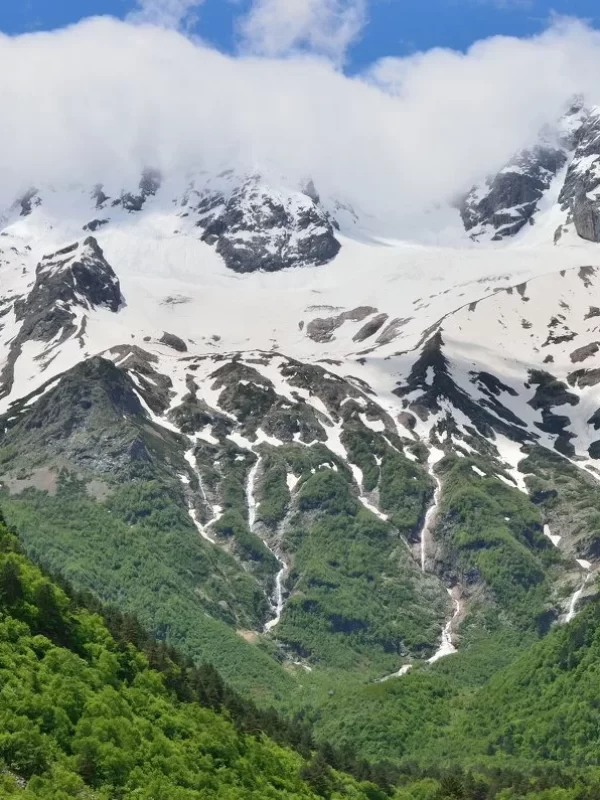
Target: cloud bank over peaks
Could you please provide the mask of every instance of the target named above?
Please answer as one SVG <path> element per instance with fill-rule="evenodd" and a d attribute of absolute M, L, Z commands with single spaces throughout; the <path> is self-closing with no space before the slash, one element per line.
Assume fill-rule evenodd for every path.
<path fill-rule="evenodd" d="M 477 43 L 466 54 L 438 49 L 404 58 L 383 59 L 365 75 L 348 77 L 327 57 L 298 53 L 279 58 L 272 55 L 224 55 L 173 30 L 98 17 L 63 30 L 12 37 L 0 36 L 0 73 L 11 78 L 0 82 L 3 123 L 0 129 L 0 201 L 4 207 L 31 185 L 104 182 L 133 189 L 143 168 L 152 166 L 169 176 L 228 168 L 283 176 L 300 184 L 310 175 L 322 197 L 336 197 L 376 219 L 388 221 L 389 232 L 433 208 L 447 204 L 479 180 L 502 166 L 516 150 L 533 142 L 541 128 L 556 121 L 573 95 L 582 92 L 590 102 L 600 103 L 600 33 L 574 21 L 559 21 L 541 35 L 527 40 L 499 37 Z M 268 53 L 288 49 L 289 43 L 254 48 Z"/>

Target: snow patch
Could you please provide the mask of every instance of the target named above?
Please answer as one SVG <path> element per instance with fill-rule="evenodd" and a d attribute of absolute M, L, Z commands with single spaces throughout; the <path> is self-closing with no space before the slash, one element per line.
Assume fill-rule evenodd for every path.
<path fill-rule="evenodd" d="M 561 540 L 561 536 L 555 535 L 552 534 L 549 526 L 546 523 L 543 528 L 544 535 L 550 540 L 555 547 L 558 547 Z"/>
<path fill-rule="evenodd" d="M 387 429 L 383 421 L 379 420 L 369 420 L 365 413 L 360 413 L 359 417 L 364 425 L 368 428 L 376 432 L 382 433 Z"/>

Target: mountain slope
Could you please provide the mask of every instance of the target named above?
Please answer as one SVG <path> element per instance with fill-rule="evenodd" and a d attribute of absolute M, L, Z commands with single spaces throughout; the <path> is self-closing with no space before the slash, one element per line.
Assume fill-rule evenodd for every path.
<path fill-rule="evenodd" d="M 352 687 L 401 681 L 411 671 L 433 674 L 444 657 L 488 648 L 493 655 L 480 669 L 481 682 L 506 662 L 497 642 L 510 641 L 511 655 L 574 616 L 595 590 L 599 558 L 597 537 L 600 341 L 596 300 L 600 251 L 582 228 L 579 195 L 593 196 L 597 113 L 580 105 L 463 204 L 464 231 L 458 208 L 451 211 L 457 227 L 445 244 L 421 230 L 419 241 L 382 239 L 338 198 L 321 198 L 313 184 L 240 174 L 164 176 L 147 169 L 137 186 L 39 187 L 25 193 L 3 217 L 1 234 L 0 363 L 0 477 L 3 507 L 31 556 L 83 588 L 136 613 L 158 638 L 217 666 L 230 682 L 266 702 L 318 714 L 344 680 Z"/>
<path fill-rule="evenodd" d="M 127 641 L 136 630 L 132 620 L 123 617 L 124 633 L 118 642 L 111 636 L 100 616 L 75 603 L 16 550 L 16 542 L 3 525 L 0 529 L 0 627 L 2 718 L 0 787 L 3 797 L 28 798 L 86 797 L 195 798 L 314 798 L 335 789 L 337 797 L 384 797 L 374 786 L 331 771 L 325 762 L 311 761 L 255 732 L 260 721 L 239 698 L 234 713 L 235 724 L 222 709 L 234 700 L 209 668 L 194 669 L 173 652 L 155 645 L 144 654 Z"/>
<path fill-rule="evenodd" d="M 555 409 L 561 398 L 532 391 L 537 408 L 523 414 L 528 373 L 509 384 L 506 365 L 493 356 L 473 360 L 473 379 L 464 377 L 458 340 L 482 340 L 481 323 L 493 313 L 501 329 L 508 310 L 495 307 L 501 297 L 526 304 L 521 291 L 493 292 L 508 281 L 493 270 L 507 264 L 530 275 L 538 261 L 537 250 L 489 251 L 488 277 L 482 278 L 479 254 L 468 249 L 455 252 L 345 240 L 333 264 L 274 274 L 235 277 L 218 265 L 193 216 L 200 195 L 183 206 L 167 202 L 166 186 L 145 176 L 138 195 L 119 194 L 119 203 L 97 188 L 86 203 L 70 204 L 76 195 L 37 192 L 36 201 L 8 219 L 4 239 L 20 242 L 10 261 L 15 288 L 6 298 L 7 327 L 2 334 L 6 368 L 3 474 L 9 515 L 34 555 L 107 599 L 121 599 L 162 636 L 215 660 L 232 680 L 254 682 L 255 668 L 241 675 L 226 653 L 249 647 L 237 634 L 223 650 L 221 622 L 303 668 L 334 667 L 384 675 L 414 659 L 432 657 L 450 618 L 453 638 L 475 592 L 517 621 L 514 592 L 499 602 L 494 581 L 461 559 L 457 542 L 435 534 L 429 514 L 444 504 L 445 490 L 434 496 L 438 455 L 475 454 L 491 461 L 496 481 L 523 488 L 511 455 L 522 445 L 571 441 Z M 567 556 L 536 565 L 544 587 L 539 613 L 555 619 L 569 610 L 564 592 L 579 569 Z M 477 279 L 410 300 L 406 284 L 415 260 L 426 268 L 418 290 L 442 278 L 434 259 L 444 256 Z M 43 247 L 88 217 L 94 205 L 107 214 L 105 224 L 95 226 L 95 236 L 40 256 Z M 94 573 L 87 568 L 91 538 L 76 533 L 72 522 L 83 510 L 111 532 L 111 543 L 94 544 Z M 576 268 L 559 280 L 583 293 L 572 313 L 580 315 L 593 270 Z M 377 282 L 356 268 L 356 257 L 364 250 L 379 264 Z M 272 195 L 255 181 L 235 191 L 228 176 L 232 199 L 250 190 L 255 204 Z M 518 545 L 539 550 L 546 518 L 537 515 L 531 536 Z M 122 525 L 143 536 L 145 556 L 139 566 Z M 209 617 L 176 611 L 188 592 Z M 258 235 L 264 227 L 262 213 L 235 217 Z M 511 312 L 509 341 L 526 329 L 517 311 Z M 557 265 L 582 258 L 575 249 L 554 254 Z M 128 568 L 114 572 L 114 550 L 122 551 Z M 576 342 L 585 348 L 594 332 L 590 324 Z M 266 313 L 257 309 L 267 298 L 276 305 Z M 302 203 L 321 203 L 313 190 Z M 494 455 L 498 434 L 508 442 Z M 339 278 L 353 264 L 352 282 Z M 564 291 L 552 301 L 562 310 Z M 152 509 L 162 494 L 164 509 Z M 466 295 L 474 299 L 457 312 Z M 550 347 L 558 355 L 563 339 Z"/>

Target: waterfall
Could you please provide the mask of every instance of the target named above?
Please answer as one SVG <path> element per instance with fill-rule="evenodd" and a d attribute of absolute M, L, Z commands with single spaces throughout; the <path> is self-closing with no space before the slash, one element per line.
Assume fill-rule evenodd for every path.
<path fill-rule="evenodd" d="M 442 634 L 441 645 L 434 655 L 428 661 L 428 663 L 433 663 L 449 655 L 456 653 L 457 650 L 453 643 L 453 627 L 455 620 L 459 617 L 461 610 L 460 599 L 455 595 L 458 593 L 448 589 L 448 592 L 453 602 L 454 608 L 453 615 L 444 628 Z"/>
<path fill-rule="evenodd" d="M 436 486 L 432 503 L 426 513 L 420 536 L 421 548 L 421 568 L 424 573 L 426 569 L 427 535 L 433 527 L 437 516 L 440 496 L 441 494 L 441 482 L 430 467 L 430 473 L 436 482 Z"/>
<path fill-rule="evenodd" d="M 571 599 L 565 621 L 567 623 L 571 622 L 574 618 L 576 614 L 578 605 L 582 595 L 591 576 L 591 564 L 578 560 L 579 564 L 586 573 L 582 584 L 578 590 L 576 590 Z"/>
<path fill-rule="evenodd" d="M 283 581 L 288 568 L 286 563 L 266 541 L 265 545 L 281 565 L 275 579 L 275 590 L 271 600 L 271 611 L 274 617 L 266 623 L 264 628 L 265 632 L 269 632 L 279 624 L 282 614 L 284 605 L 283 588 Z M 255 487 L 256 479 L 260 466 L 260 457 L 258 457 L 249 472 L 246 485 L 246 499 L 248 511 L 248 525 L 250 532 L 254 532 L 256 520 L 257 505 L 255 495 Z"/>

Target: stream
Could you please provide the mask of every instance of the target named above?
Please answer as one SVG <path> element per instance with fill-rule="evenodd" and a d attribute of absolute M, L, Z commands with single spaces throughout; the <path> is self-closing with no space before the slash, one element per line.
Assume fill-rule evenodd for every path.
<path fill-rule="evenodd" d="M 265 545 L 278 561 L 281 567 L 276 576 L 275 581 L 275 590 L 273 595 L 270 600 L 273 618 L 265 624 L 264 631 L 269 632 L 275 628 L 280 622 L 284 606 L 283 589 L 283 581 L 288 568 L 286 562 L 260 537 Z M 257 504 L 254 493 L 256 479 L 260 466 L 260 456 L 256 460 L 248 474 L 246 486 L 246 497 L 248 512 L 248 526 L 251 533 L 253 533 L 256 521 Z"/>
<path fill-rule="evenodd" d="M 429 468 L 430 475 L 435 479 L 436 487 L 434 493 L 433 501 L 426 513 L 420 536 L 421 548 L 421 566 L 422 572 L 426 572 L 427 537 L 435 523 L 438 511 L 441 492 L 441 483 L 439 479 L 435 474 L 431 466 Z"/>
<path fill-rule="evenodd" d="M 577 612 L 577 608 L 582 595 L 586 587 L 591 576 L 591 572 L 590 571 L 591 565 L 587 566 L 587 562 L 583 562 L 586 566 L 583 566 L 580 560 L 579 564 L 586 573 L 582 584 L 578 590 L 576 590 L 571 599 L 565 621 L 567 623 L 571 622 L 574 618 Z"/>
<path fill-rule="evenodd" d="M 453 624 L 459 616 L 461 612 L 460 600 L 458 594 L 458 589 L 448 589 L 448 592 L 453 602 L 454 608 L 454 613 L 444 628 L 442 634 L 441 644 L 438 650 L 428 661 L 428 663 L 433 663 L 449 655 L 456 653 L 457 649 L 453 643 Z"/>
<path fill-rule="evenodd" d="M 591 571 L 592 565 L 590 562 L 582 559 L 576 559 L 577 563 L 584 573 L 584 578 L 582 584 L 573 594 L 570 601 L 567 613 L 564 618 L 564 622 L 568 623 L 572 621 L 576 615 L 579 602 L 586 587 L 592 575 Z M 545 536 L 551 541 L 554 546 L 558 549 L 561 541 L 561 536 L 553 535 L 548 524 L 545 524 L 543 530 Z"/>
<path fill-rule="evenodd" d="M 434 465 L 444 454 L 440 451 L 432 449 L 428 463 L 428 472 L 435 481 L 436 486 L 432 503 L 426 513 L 421 531 L 420 539 L 421 571 L 426 572 L 426 560 L 428 535 L 432 530 L 436 520 L 441 496 L 442 485 L 440 480 L 434 471 Z M 453 613 L 443 629 L 439 648 L 426 663 L 432 664 L 458 651 L 453 642 L 453 628 L 461 613 L 460 592 L 459 587 L 453 589 L 447 589 L 453 603 Z M 413 664 L 408 664 L 401 667 L 399 671 L 383 677 L 377 681 L 379 683 L 405 675 L 412 669 Z"/>
<path fill-rule="evenodd" d="M 191 505 L 188 512 L 198 531 L 205 540 L 214 545 L 217 542 L 208 534 L 207 529 L 215 522 L 219 519 L 221 509 L 217 505 L 213 510 L 214 516 L 206 525 L 202 524 L 195 509 Z M 208 507 L 209 504 L 199 471 L 197 469 L 194 457 L 194 446 L 184 454 L 184 458 L 190 466 L 193 472 L 196 476 L 199 483 L 199 487 L 203 500 Z"/>

